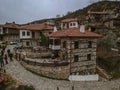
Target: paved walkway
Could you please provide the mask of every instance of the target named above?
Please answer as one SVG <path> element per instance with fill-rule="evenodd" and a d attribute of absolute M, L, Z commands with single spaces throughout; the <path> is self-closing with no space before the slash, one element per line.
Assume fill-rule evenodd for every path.
<path fill-rule="evenodd" d="M 24 84 L 31 85 L 32 85 L 38 90 L 120 90 L 120 79 L 118 80 L 111 81 L 101 82 L 74 82 L 59 80 L 54 80 L 38 76 L 28 71 L 23 67 L 20 65 L 18 61 L 14 60 L 13 62 L 9 62 L 9 64 L 5 66 L 6 70 L 6 72 L 12 75 L 12 77 Z M 59 89 L 56 88 L 59 87 Z M 74 86 L 73 88 L 71 87 Z"/>
<path fill-rule="evenodd" d="M 64 84 L 61 86 L 67 88 L 70 86 L 68 81 L 59 81 L 46 78 L 41 77 L 34 74 L 28 71 L 23 67 L 21 65 L 18 61 L 14 60 L 15 61 L 9 62 L 9 64 L 5 66 L 6 72 L 12 75 L 12 77 L 24 84 L 28 85 L 32 85 L 38 90 L 57 90 L 57 87 L 60 86 L 62 85 L 60 84 Z M 10 45 L 6 48 L 7 51 L 8 47 L 13 53 L 13 47 L 15 46 Z M 70 90 L 68 89 L 61 89 L 64 90 Z"/>

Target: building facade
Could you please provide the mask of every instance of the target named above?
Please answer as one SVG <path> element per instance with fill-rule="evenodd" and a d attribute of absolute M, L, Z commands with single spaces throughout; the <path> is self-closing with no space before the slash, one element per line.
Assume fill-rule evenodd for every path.
<path fill-rule="evenodd" d="M 73 19 L 66 19 L 62 20 L 60 26 L 61 24 L 61 29 L 73 28 L 77 27 L 78 29 L 79 25 L 79 22 L 77 18 Z"/>
<path fill-rule="evenodd" d="M 46 24 L 47 23 L 44 23 L 40 24 L 33 24 L 25 25 L 20 27 L 20 40 L 23 44 L 23 47 L 29 47 L 40 46 L 41 44 L 41 35 L 43 34 L 47 37 L 49 34 L 53 32 L 53 27 Z"/>
<path fill-rule="evenodd" d="M 97 39 L 101 37 L 101 35 L 91 32 L 87 30 L 86 31 L 84 25 L 81 25 L 80 28 L 70 28 L 56 31 L 49 35 L 50 39 L 50 43 L 49 48 L 50 48 L 57 53 L 56 58 L 60 58 L 62 60 L 60 61 L 65 60 L 69 62 L 70 71 L 70 74 L 81 74 L 79 75 L 95 74 L 96 72 L 96 53 L 97 43 Z"/>
<path fill-rule="evenodd" d="M 19 25 L 14 23 L 15 22 L 11 23 L 7 23 L 0 26 L 0 40 L 3 41 L 9 42 L 14 41 L 19 41 Z"/>

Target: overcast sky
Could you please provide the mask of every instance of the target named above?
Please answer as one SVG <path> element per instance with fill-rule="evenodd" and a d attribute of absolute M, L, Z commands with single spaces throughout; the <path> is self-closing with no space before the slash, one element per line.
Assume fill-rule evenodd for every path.
<path fill-rule="evenodd" d="M 52 18 L 56 17 L 57 14 L 63 15 L 64 13 L 64 15 L 69 11 L 74 11 L 78 9 L 80 9 L 88 5 L 89 4 L 89 0 L 0 0 L 0 24 L 2 23 L 11 22 L 15 21 L 17 23 L 22 24 L 30 22 L 36 20 L 38 20 L 46 18 Z"/>

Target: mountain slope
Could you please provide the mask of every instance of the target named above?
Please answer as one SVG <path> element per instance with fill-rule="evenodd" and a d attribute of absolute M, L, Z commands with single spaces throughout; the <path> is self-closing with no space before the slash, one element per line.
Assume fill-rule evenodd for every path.
<path fill-rule="evenodd" d="M 116 8 L 120 8 L 120 1 L 99 1 L 101 2 L 97 2 L 90 5 L 82 9 L 76 10 L 76 11 L 65 16 L 62 18 L 76 18 L 74 17 L 80 18 L 85 16 L 86 14 L 87 16 L 87 12 L 90 10 L 91 11 L 99 11 L 108 10 L 112 10 Z"/>
<path fill-rule="evenodd" d="M 62 17 L 58 19 L 59 18 L 53 18 L 51 19 L 56 21 L 57 19 L 58 21 L 62 19 L 69 18 L 83 18 L 88 14 L 86 13 L 90 10 L 91 11 L 97 11 L 110 10 L 114 10 L 116 8 L 120 8 L 120 1 L 99 1 L 101 2 L 97 2 L 90 5 L 82 9 L 77 10 Z M 43 22 L 47 20 L 51 20 L 49 19 L 42 19 L 44 20 L 39 20 L 31 22 L 32 23 L 39 23 Z"/>

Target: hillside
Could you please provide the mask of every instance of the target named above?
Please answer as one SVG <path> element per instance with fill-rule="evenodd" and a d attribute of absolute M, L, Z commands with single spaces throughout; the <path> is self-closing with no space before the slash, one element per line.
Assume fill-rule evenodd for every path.
<path fill-rule="evenodd" d="M 65 19 L 66 18 L 77 18 L 75 17 L 80 18 L 84 18 L 87 14 L 87 13 L 89 10 L 94 11 L 99 11 L 108 10 L 112 10 L 116 8 L 120 8 L 120 1 L 99 1 L 101 2 L 97 2 L 90 5 L 82 9 L 77 10 L 62 17 L 58 19 L 56 18 L 47 19 L 39 20 L 31 22 L 29 23 L 39 23 L 43 22 L 47 20 L 51 20 L 51 19 L 56 21 L 57 20 Z"/>
<path fill-rule="evenodd" d="M 108 10 L 112 10 L 116 8 L 120 8 L 120 1 L 99 1 L 101 2 L 97 2 L 90 5 L 82 9 L 76 10 L 76 11 L 65 16 L 62 18 L 76 18 L 74 17 L 80 18 L 85 16 L 86 14 L 87 16 L 87 12 L 90 10 L 91 11 L 99 11 Z"/>

